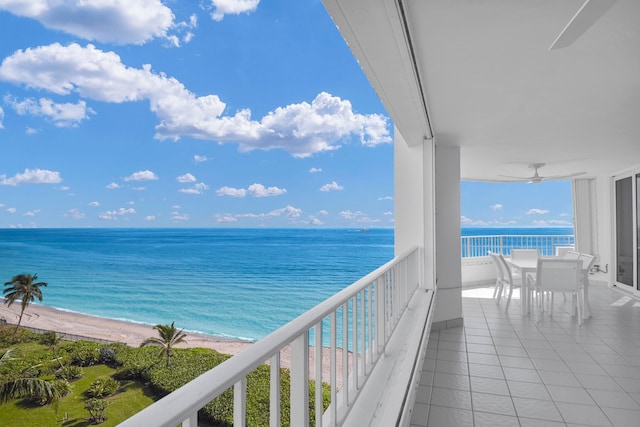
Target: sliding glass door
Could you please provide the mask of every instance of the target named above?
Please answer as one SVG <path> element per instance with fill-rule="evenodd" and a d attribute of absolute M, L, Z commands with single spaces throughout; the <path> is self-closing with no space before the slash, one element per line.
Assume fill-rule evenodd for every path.
<path fill-rule="evenodd" d="M 637 257 L 636 249 L 638 240 L 638 226 L 637 207 L 640 202 L 640 197 L 638 197 L 638 187 L 637 182 L 640 178 L 640 175 L 619 177 L 615 179 L 615 236 L 616 238 L 615 269 L 616 284 L 626 286 L 636 290 L 638 281 L 636 276 Z"/>

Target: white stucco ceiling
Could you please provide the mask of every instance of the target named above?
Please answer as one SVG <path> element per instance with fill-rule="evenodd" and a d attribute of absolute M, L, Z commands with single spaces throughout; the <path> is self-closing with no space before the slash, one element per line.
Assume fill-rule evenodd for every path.
<path fill-rule="evenodd" d="M 589 176 L 611 175 L 640 165 L 640 0 L 620 0 L 570 47 L 549 51 L 549 46 L 582 4 L 583 0 L 407 0 L 395 3 L 383 0 L 325 0 L 325 4 L 402 134 L 409 140 L 418 140 L 424 136 L 426 119 L 420 120 L 420 101 L 424 99 L 436 143 L 459 146 L 461 150 L 461 173 L 463 179 L 502 179 L 500 175 L 527 176 L 532 173 L 529 163 L 545 163 L 540 175 L 557 175 L 584 171 Z M 417 69 L 408 61 L 412 53 Z M 425 98 L 415 99 L 420 91 Z"/>

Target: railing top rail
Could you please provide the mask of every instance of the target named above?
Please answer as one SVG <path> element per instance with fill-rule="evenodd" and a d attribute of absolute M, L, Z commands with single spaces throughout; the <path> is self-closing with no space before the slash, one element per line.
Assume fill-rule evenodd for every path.
<path fill-rule="evenodd" d="M 149 420 L 154 420 L 157 426 L 158 420 L 162 420 L 161 426 L 174 426 L 183 420 L 183 414 L 194 413 L 217 396 L 232 386 L 302 334 L 306 332 L 370 284 L 383 275 L 401 261 L 420 248 L 416 246 L 403 253 L 355 282 L 349 286 L 250 346 L 211 370 L 206 372 L 187 384 L 163 398 L 164 405 L 152 405 L 124 421 L 120 426 L 133 426 L 146 425 Z"/>
<path fill-rule="evenodd" d="M 476 238 L 497 237 L 574 237 L 574 234 L 503 234 L 489 235 L 484 234 L 480 235 L 470 235 L 460 236 L 463 238 Z"/>

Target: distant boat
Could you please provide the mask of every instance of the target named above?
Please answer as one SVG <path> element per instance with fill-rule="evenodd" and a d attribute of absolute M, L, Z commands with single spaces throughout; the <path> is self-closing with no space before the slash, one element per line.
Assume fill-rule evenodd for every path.
<path fill-rule="evenodd" d="M 360 228 L 359 231 L 362 232 L 367 232 L 371 230 L 368 228 Z"/>

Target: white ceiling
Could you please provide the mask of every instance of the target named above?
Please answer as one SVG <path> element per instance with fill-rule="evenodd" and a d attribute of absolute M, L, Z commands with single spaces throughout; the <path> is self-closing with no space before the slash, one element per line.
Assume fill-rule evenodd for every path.
<path fill-rule="evenodd" d="M 585 171 L 585 177 L 615 174 L 640 165 L 640 0 L 620 0 L 573 44 L 565 48 L 549 51 L 549 46 L 582 4 L 584 0 L 395 0 L 324 0 L 326 6 L 400 131 L 409 140 L 429 133 L 422 103 L 426 103 L 429 121 L 437 144 L 460 146 L 461 152 L 462 179 L 502 179 L 500 175 L 527 176 L 534 172 L 527 166 L 532 163 L 545 163 L 540 175 L 559 175 Z M 416 67 L 410 62 L 413 53 Z"/>

